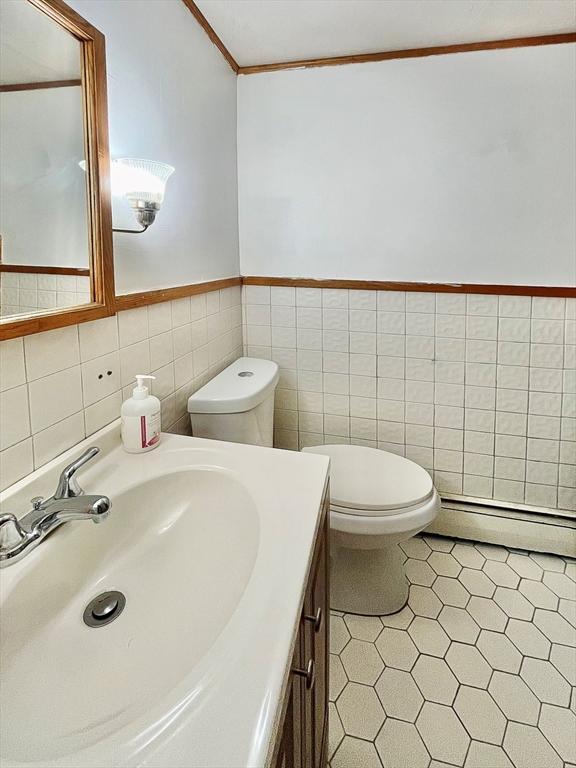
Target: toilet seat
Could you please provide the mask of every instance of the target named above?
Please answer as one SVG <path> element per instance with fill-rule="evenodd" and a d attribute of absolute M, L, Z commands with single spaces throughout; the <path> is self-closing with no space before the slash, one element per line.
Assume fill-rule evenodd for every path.
<path fill-rule="evenodd" d="M 345 445 L 322 445 L 303 448 L 307 452 L 319 453 L 329 457 L 331 462 L 330 480 L 331 509 L 337 516 L 345 516 L 386 518 L 409 514 L 427 504 L 436 495 L 432 480 L 426 470 L 408 459 L 391 453 L 361 446 Z"/>
<path fill-rule="evenodd" d="M 330 526 L 333 531 L 363 536 L 395 535 L 422 529 L 432 523 L 437 515 L 440 504 L 440 499 L 434 488 L 430 498 L 423 503 L 412 507 L 396 510 L 394 514 L 387 513 L 381 516 L 364 514 L 359 510 L 353 510 L 348 509 L 344 512 L 341 508 L 330 506 Z"/>

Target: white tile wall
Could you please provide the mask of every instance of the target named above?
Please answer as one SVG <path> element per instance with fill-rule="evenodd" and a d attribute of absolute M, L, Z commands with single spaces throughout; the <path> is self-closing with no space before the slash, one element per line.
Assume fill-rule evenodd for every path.
<path fill-rule="evenodd" d="M 2 272 L 0 276 L 0 316 L 8 316 L 61 307 L 67 307 L 90 303 L 90 276 L 58 275 L 39 273 L 26 273 Z"/>
<path fill-rule="evenodd" d="M 244 286 L 245 353 L 274 359 L 282 368 L 276 401 L 275 445 L 292 449 L 324 442 L 344 442 L 382 448 L 409 457 L 430 471 L 440 491 L 576 511 L 576 300 L 557 298 L 341 290 L 308 288 Z"/>
<path fill-rule="evenodd" d="M 189 433 L 189 421 L 186 408 L 189 395 L 242 353 L 241 296 L 239 286 L 123 312 L 116 316 L 0 343 L 0 488 L 4 488 L 45 463 L 118 417 L 122 400 L 130 395 L 134 373 L 151 373 L 157 377 L 152 389 L 162 402 L 162 429 Z"/>

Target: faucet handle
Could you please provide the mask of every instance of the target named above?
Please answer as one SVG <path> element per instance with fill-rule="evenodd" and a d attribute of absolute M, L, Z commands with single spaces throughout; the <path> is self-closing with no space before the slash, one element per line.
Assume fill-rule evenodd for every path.
<path fill-rule="evenodd" d="M 85 494 L 83 490 L 74 476 L 77 471 L 85 464 L 98 454 L 100 450 L 98 447 L 94 446 L 88 449 L 73 462 L 64 468 L 60 476 L 57 488 L 53 498 L 58 499 L 71 498 Z"/>
<path fill-rule="evenodd" d="M 5 513 L 0 515 L 0 549 L 11 546 L 22 541 L 26 538 L 26 534 L 15 515 L 11 513 Z"/>

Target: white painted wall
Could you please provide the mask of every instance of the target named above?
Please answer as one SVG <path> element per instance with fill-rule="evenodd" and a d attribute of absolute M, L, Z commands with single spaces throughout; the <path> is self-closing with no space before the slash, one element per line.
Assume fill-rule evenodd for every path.
<path fill-rule="evenodd" d="M 173 286 L 238 274 L 236 135 L 236 77 L 183 3 L 179 0 L 69 0 L 70 4 L 106 36 L 111 157 L 133 156 L 159 160 L 175 166 L 176 171 L 168 182 L 165 201 L 153 227 L 143 235 L 114 234 L 116 291 L 120 294 Z M 114 204 L 114 226 L 133 227 L 137 225 L 126 202 L 121 199 Z"/>
<path fill-rule="evenodd" d="M 575 226 L 575 45 L 560 45 L 473 53 L 330 68 L 288 71 L 238 77 L 239 217 L 242 274 L 413 281 L 576 285 Z"/>

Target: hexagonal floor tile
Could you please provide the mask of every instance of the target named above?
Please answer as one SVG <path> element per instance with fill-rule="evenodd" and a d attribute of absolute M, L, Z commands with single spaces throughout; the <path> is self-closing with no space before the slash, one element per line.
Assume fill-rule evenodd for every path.
<path fill-rule="evenodd" d="M 576 648 L 556 644 L 552 646 L 549 660 L 572 686 L 576 686 Z"/>
<path fill-rule="evenodd" d="M 569 706 L 571 693 L 570 686 L 551 663 L 543 660 L 526 657 L 523 661 L 520 672 L 522 678 L 540 701 L 565 707 Z"/>
<path fill-rule="evenodd" d="M 431 586 L 436 578 L 436 574 L 429 565 L 424 561 L 410 558 L 405 565 L 405 572 L 408 579 L 412 584 L 417 584 L 423 586 Z"/>
<path fill-rule="evenodd" d="M 576 628 L 567 621 L 558 613 L 540 609 L 536 609 L 533 619 L 533 622 L 551 642 L 572 646 L 576 646 Z"/>
<path fill-rule="evenodd" d="M 516 588 L 518 586 L 520 579 L 517 573 L 514 571 L 505 563 L 493 561 L 487 561 L 483 567 L 483 570 L 496 585 L 512 588 Z"/>
<path fill-rule="evenodd" d="M 379 616 L 384 626 L 399 629 L 407 629 L 414 617 L 413 613 L 409 606 L 405 606 L 402 610 L 394 614 Z"/>
<path fill-rule="evenodd" d="M 334 613 L 331 618 L 332 636 L 330 660 L 329 757 L 332 768 L 444 768 L 457 765 L 467 768 L 556 768 L 576 768 L 576 655 L 576 607 L 576 562 L 553 556 L 513 551 L 490 545 L 453 542 L 427 535 L 402 543 L 408 557 L 405 567 L 411 584 L 409 605 L 395 615 L 379 617 Z"/>
<path fill-rule="evenodd" d="M 450 644 L 450 640 L 439 623 L 431 619 L 420 617 L 416 617 L 410 626 L 408 631 L 412 639 L 421 653 L 441 657 L 443 657 Z"/>
<path fill-rule="evenodd" d="M 331 768 L 382 768 L 381 763 L 373 743 L 347 736 L 343 740 L 331 761 Z"/>
<path fill-rule="evenodd" d="M 380 677 L 375 687 L 387 716 L 394 718 L 411 722 L 415 721 L 424 700 L 410 673 L 390 668 L 386 668 Z"/>
<path fill-rule="evenodd" d="M 506 561 L 511 568 L 523 579 L 530 579 L 538 581 L 542 578 L 543 571 L 537 563 L 527 555 L 523 555 L 516 553 L 510 553 Z"/>
<path fill-rule="evenodd" d="M 544 573 L 543 580 L 544 584 L 559 597 L 572 600 L 576 600 L 576 583 L 564 574 L 550 572 Z"/>
<path fill-rule="evenodd" d="M 576 715 L 570 710 L 554 706 L 547 704 L 543 704 L 539 724 L 539 728 L 560 756 L 567 762 L 576 762 Z"/>
<path fill-rule="evenodd" d="M 353 638 L 370 642 L 374 642 L 382 630 L 383 626 L 378 616 L 365 616 L 353 614 L 348 614 L 344 616 L 344 621 L 351 636 Z"/>
<path fill-rule="evenodd" d="M 426 700 L 451 706 L 458 688 L 458 682 L 446 662 L 442 659 L 421 654 L 412 671 L 412 677 Z"/>
<path fill-rule="evenodd" d="M 416 728 L 412 724 L 388 718 L 376 740 L 376 747 L 385 768 L 427 768 L 430 759 L 425 746 Z"/>
<path fill-rule="evenodd" d="M 503 587 L 497 587 L 493 599 L 506 614 L 510 617 L 530 621 L 534 612 L 534 606 L 521 594 L 517 590 Z"/>
<path fill-rule="evenodd" d="M 432 589 L 416 585 L 410 586 L 409 601 L 409 605 L 416 616 L 423 616 L 431 618 L 436 618 L 442 609 L 442 604 Z"/>
<path fill-rule="evenodd" d="M 403 550 L 407 557 L 422 560 L 426 560 L 432 551 L 426 542 L 421 537 L 414 537 L 400 543 L 400 548 Z"/>
<path fill-rule="evenodd" d="M 425 702 L 419 715 L 416 724 L 421 736 L 431 755 L 434 759 L 455 765 L 462 765 L 470 742 L 468 735 L 452 708 L 431 702 Z"/>
<path fill-rule="evenodd" d="M 443 604 L 464 608 L 470 598 L 470 595 L 463 585 L 456 579 L 442 576 L 438 576 L 432 588 Z"/>
<path fill-rule="evenodd" d="M 329 671 L 329 699 L 334 702 L 338 697 L 348 681 L 347 677 L 340 659 L 338 655 L 332 654 L 330 656 Z"/>
<path fill-rule="evenodd" d="M 571 625 L 576 627 L 576 602 L 564 599 L 560 599 L 558 606 L 558 611 Z"/>
<path fill-rule="evenodd" d="M 328 759 L 330 760 L 344 737 L 344 732 L 335 704 L 331 702 L 329 704 L 329 736 Z"/>
<path fill-rule="evenodd" d="M 497 745 L 501 744 L 506 727 L 506 719 L 492 698 L 486 691 L 466 686 L 460 686 L 454 704 L 454 708 L 468 732 L 473 739 Z"/>
<path fill-rule="evenodd" d="M 469 749 L 464 768 L 514 768 L 514 767 L 501 747 L 496 746 L 480 742 L 472 741 Z"/>
<path fill-rule="evenodd" d="M 350 682 L 347 685 L 335 704 L 345 732 L 348 735 L 370 740 L 374 740 L 385 718 L 385 714 L 375 690 L 373 687 Z"/>
<path fill-rule="evenodd" d="M 453 642 L 450 647 L 446 655 L 446 661 L 454 674 L 460 683 L 473 687 L 486 688 L 493 670 L 475 646 Z"/>
<path fill-rule="evenodd" d="M 344 648 L 350 639 L 350 635 L 343 618 L 340 616 L 330 615 L 330 653 L 340 653 Z"/>
<path fill-rule="evenodd" d="M 493 669 L 512 673 L 514 674 L 519 672 L 522 661 L 522 655 L 507 637 L 501 633 L 484 630 L 482 630 L 478 639 L 476 645 L 484 657 Z"/>
<path fill-rule="evenodd" d="M 471 544 L 457 543 L 454 547 L 451 553 L 463 567 L 474 569 L 481 569 L 485 561 L 484 556 Z"/>
<path fill-rule="evenodd" d="M 449 553 L 454 548 L 454 542 L 450 539 L 439 536 L 433 535 L 425 535 L 423 538 L 432 550 Z"/>
<path fill-rule="evenodd" d="M 466 609 L 480 627 L 484 629 L 502 632 L 506 626 L 507 618 L 499 606 L 490 599 L 474 596 L 470 600 Z"/>
<path fill-rule="evenodd" d="M 385 664 L 391 667 L 407 671 L 411 670 L 418 656 L 418 651 L 407 631 L 385 627 L 376 642 L 376 646 Z"/>
<path fill-rule="evenodd" d="M 514 722 L 510 722 L 506 731 L 503 747 L 515 766 L 520 766 L 524 768 L 562 768 L 562 761 L 538 729 L 534 727 Z"/>
<path fill-rule="evenodd" d="M 458 579 L 464 586 L 470 594 L 482 597 L 491 598 L 495 592 L 496 586 L 483 572 L 470 569 L 464 568 L 459 575 Z"/>
<path fill-rule="evenodd" d="M 547 659 L 549 654 L 551 644 L 548 640 L 533 623 L 511 618 L 506 628 L 505 633 L 523 655 L 538 658 Z"/>
<path fill-rule="evenodd" d="M 479 627 L 466 610 L 445 605 L 437 619 L 451 639 L 459 642 L 473 644 L 476 640 L 480 632 Z"/>
<path fill-rule="evenodd" d="M 450 554 L 434 551 L 427 560 L 429 564 L 437 574 L 450 577 L 457 577 L 462 568 L 458 561 Z"/>
<path fill-rule="evenodd" d="M 534 552 L 530 552 L 529 557 L 535 561 L 544 571 L 551 571 L 563 573 L 565 569 L 565 564 L 562 558 L 553 554 Z"/>
<path fill-rule="evenodd" d="M 374 685 L 381 673 L 384 667 L 382 660 L 374 644 L 352 638 L 341 653 L 340 657 L 349 680 L 367 685 Z"/>
<path fill-rule="evenodd" d="M 496 545 L 483 543 L 475 543 L 474 546 L 486 559 L 504 562 L 506 561 L 508 554 L 507 549 Z"/>
<path fill-rule="evenodd" d="M 508 719 L 531 725 L 537 725 L 541 704 L 524 682 L 520 676 L 502 672 L 496 671 L 492 677 L 488 690 L 494 700 Z"/>
<path fill-rule="evenodd" d="M 558 605 L 558 597 L 542 583 L 530 580 L 522 579 L 519 585 L 518 589 L 521 594 L 530 601 L 530 603 L 536 607 L 545 609 L 556 610 Z"/>

